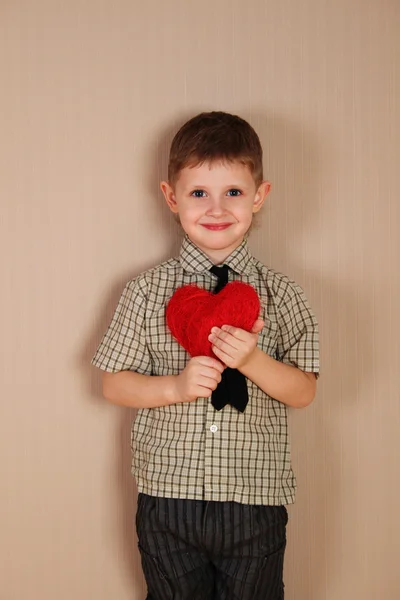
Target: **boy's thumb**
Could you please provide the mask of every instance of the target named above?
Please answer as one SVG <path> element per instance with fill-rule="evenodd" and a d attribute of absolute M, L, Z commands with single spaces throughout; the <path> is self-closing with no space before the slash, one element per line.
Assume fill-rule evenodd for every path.
<path fill-rule="evenodd" d="M 263 328 L 265 324 L 263 320 L 259 319 L 257 319 L 252 328 L 251 333 L 256 334 L 260 333 Z"/>

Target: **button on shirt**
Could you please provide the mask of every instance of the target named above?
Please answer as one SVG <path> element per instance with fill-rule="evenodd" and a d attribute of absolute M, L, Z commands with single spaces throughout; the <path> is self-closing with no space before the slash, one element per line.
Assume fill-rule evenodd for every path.
<path fill-rule="evenodd" d="M 132 430 L 132 471 L 136 478 L 138 491 L 155 496 L 271 505 L 288 504 L 294 501 L 296 483 L 291 465 L 286 406 L 266 394 L 248 379 L 249 402 L 244 414 L 229 405 L 217 412 L 208 398 L 151 409 L 139 409 Z M 183 242 L 179 256 L 141 274 L 126 285 L 110 325 L 92 361 L 94 365 L 105 371 L 114 372 L 129 370 L 148 375 L 177 375 L 184 369 L 190 357 L 172 336 L 166 326 L 165 308 L 175 290 L 183 285 L 195 284 L 209 291 L 214 289 L 217 279 L 209 270 L 212 266 L 211 260 L 186 237 Z M 230 267 L 230 280 L 240 280 L 253 286 L 261 299 L 261 317 L 266 323 L 258 339 L 258 346 L 265 352 L 278 360 L 308 372 L 319 373 L 318 325 L 302 289 L 287 277 L 265 266 L 252 256 L 245 241 L 223 262 Z"/>

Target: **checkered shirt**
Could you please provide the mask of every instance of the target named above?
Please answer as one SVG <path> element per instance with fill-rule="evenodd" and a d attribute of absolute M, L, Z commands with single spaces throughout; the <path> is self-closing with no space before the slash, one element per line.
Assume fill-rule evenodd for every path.
<path fill-rule="evenodd" d="M 213 408 L 210 399 L 199 398 L 195 401 L 148 409 L 139 409 L 132 430 L 132 471 L 136 479 L 139 492 L 155 496 L 271 505 L 288 504 L 294 501 L 296 482 L 291 466 L 286 406 L 266 394 L 248 379 L 249 404 L 243 414 L 229 405 L 219 412 Z M 209 270 L 212 266 L 210 259 L 186 237 L 183 242 L 179 256 L 141 274 L 126 285 L 111 323 L 92 361 L 93 365 L 109 372 L 128 370 L 147 375 L 163 376 L 180 374 L 191 357 L 172 336 L 166 326 L 165 307 L 177 287 L 193 283 L 211 292 L 218 280 Z M 245 240 L 224 262 L 230 267 L 230 280 L 240 280 L 253 286 L 261 299 L 261 316 L 265 325 L 258 339 L 258 346 L 275 359 L 309 372 L 319 373 L 318 325 L 301 288 L 287 277 L 265 266 L 251 255 Z"/>

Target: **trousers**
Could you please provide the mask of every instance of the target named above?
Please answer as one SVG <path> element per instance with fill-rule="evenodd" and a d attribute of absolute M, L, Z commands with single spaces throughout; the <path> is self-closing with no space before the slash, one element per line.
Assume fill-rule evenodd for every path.
<path fill-rule="evenodd" d="M 136 518 L 136 526 L 143 571 L 148 588 L 147 600 L 284 600 L 283 570 L 288 514 L 285 506 L 242 505 L 238 503 L 162 498 L 139 494 Z"/>

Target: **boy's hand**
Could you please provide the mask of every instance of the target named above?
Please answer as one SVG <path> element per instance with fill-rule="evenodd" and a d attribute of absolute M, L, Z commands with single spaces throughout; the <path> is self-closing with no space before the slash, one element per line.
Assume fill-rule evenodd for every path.
<path fill-rule="evenodd" d="M 213 344 L 212 349 L 214 353 L 226 366 L 240 370 L 249 360 L 254 352 L 257 346 L 258 335 L 264 326 L 264 321 L 258 319 L 254 324 L 250 333 L 242 329 L 226 325 L 221 328 L 213 327 L 208 339 Z"/>
<path fill-rule="evenodd" d="M 213 358 L 205 356 L 193 357 L 188 363 L 183 371 L 176 377 L 173 396 L 174 398 L 173 403 L 193 401 L 200 397 L 210 397 L 213 391 L 221 380 L 221 375 L 225 367 L 221 362 Z"/>

